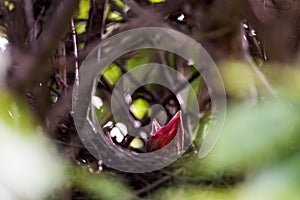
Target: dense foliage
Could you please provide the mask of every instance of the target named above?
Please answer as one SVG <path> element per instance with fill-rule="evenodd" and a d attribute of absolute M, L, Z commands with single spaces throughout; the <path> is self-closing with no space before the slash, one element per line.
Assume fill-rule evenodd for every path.
<path fill-rule="evenodd" d="M 261 199 L 265 200 L 298 199 L 300 183 L 300 123 L 300 71 L 298 66 L 299 46 L 299 15 L 300 3 L 290 0 L 134 0 L 0 0 L 0 102 L 1 106 L 0 119 L 0 199 L 186 199 Z M 122 134 L 123 124 L 113 118 L 110 105 L 111 95 L 115 85 L 124 74 L 140 65 L 154 62 L 168 65 L 180 72 L 188 81 L 197 95 L 201 120 L 191 146 L 183 156 L 168 167 L 152 172 L 136 174 L 121 172 L 107 166 L 92 156 L 79 139 L 73 120 L 72 103 L 72 93 L 76 73 L 81 64 L 91 50 L 102 41 L 118 33 L 138 27 L 162 27 L 177 30 L 191 37 L 204 47 L 216 63 L 224 81 L 227 97 L 227 116 L 220 139 L 211 153 L 203 159 L 199 158 L 198 153 L 211 120 L 211 101 L 207 87 L 192 63 L 170 52 L 147 49 L 131 52 L 120 57 L 99 76 L 92 102 L 99 122 L 106 134 L 112 136 L 112 142 L 121 148 L 141 154 L 145 148 L 145 139 Z M 140 86 L 129 99 L 129 109 L 134 123 L 140 126 L 149 124 L 153 105 L 159 104 L 165 108 L 167 121 L 180 109 L 180 103 L 175 94 L 166 88 L 155 84 Z M 168 74 L 162 74 L 162 78 L 168 80 Z M 177 90 L 184 89 L 184 85 Z"/>

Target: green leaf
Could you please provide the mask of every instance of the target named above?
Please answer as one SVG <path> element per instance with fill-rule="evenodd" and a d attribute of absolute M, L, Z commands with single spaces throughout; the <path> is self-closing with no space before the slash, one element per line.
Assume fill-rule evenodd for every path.
<path fill-rule="evenodd" d="M 110 200 L 117 199 L 115 200 L 122 199 L 133 199 L 133 196 L 128 188 L 124 185 L 120 179 L 103 174 L 93 174 L 91 173 L 86 169 L 82 167 L 72 167 L 69 171 L 69 179 L 72 185 L 76 186 L 80 188 L 84 191 L 96 196 L 100 199 L 105 199 Z"/>
<path fill-rule="evenodd" d="M 150 54 L 145 50 L 146 51 L 141 51 L 138 55 L 134 56 L 134 58 L 126 60 L 126 65 L 128 69 L 129 70 L 133 69 L 133 68 L 143 64 L 148 64 L 150 60 Z"/>
<path fill-rule="evenodd" d="M 162 3 L 166 1 L 167 0 L 147 0 L 151 3 Z"/>
<path fill-rule="evenodd" d="M 4 1 L 4 5 L 8 8 L 9 11 L 11 11 L 15 8 L 15 4 L 9 1 Z"/>
<path fill-rule="evenodd" d="M 266 75 L 268 79 L 273 86 L 278 89 L 278 93 L 283 96 L 287 96 L 292 99 L 296 99 L 300 102 L 300 78 L 299 80 L 300 73 L 300 69 L 296 66 L 292 66 L 285 68 L 281 67 L 283 65 L 277 66 L 273 64 L 272 66 L 268 66 L 264 68 L 264 72 Z M 280 74 L 284 74 L 284 76 L 279 76 Z"/>
<path fill-rule="evenodd" d="M 85 32 L 86 30 L 86 22 L 79 22 L 75 24 L 76 33 L 79 34 L 81 34 Z"/>
<path fill-rule="evenodd" d="M 79 8 L 78 11 L 77 15 L 77 19 L 86 20 L 89 18 L 90 1 L 88 0 L 80 0 Z M 86 22 L 84 21 L 80 21 L 75 24 L 76 33 L 79 34 L 81 34 L 85 32 L 86 30 Z"/>
<path fill-rule="evenodd" d="M 114 11 L 110 11 L 112 12 L 109 12 L 107 18 L 110 20 L 115 21 L 119 21 L 123 19 L 119 12 Z"/>
<path fill-rule="evenodd" d="M 285 157 L 300 146 L 300 128 L 299 120 L 300 122 L 299 104 L 291 101 L 278 99 L 276 100 L 267 100 L 254 106 L 240 105 L 232 107 L 228 113 L 223 131 L 220 139 L 210 155 L 205 160 L 212 169 L 224 169 L 233 172 L 242 172 L 248 170 L 253 170 L 268 166 L 277 161 Z"/>
<path fill-rule="evenodd" d="M 12 199 L 19 199 L 21 194 L 23 199 L 41 199 L 61 186 L 64 180 L 63 167 L 63 163 L 51 145 L 46 139 L 41 136 L 46 135 L 40 131 L 42 129 L 34 125 L 34 121 L 29 113 L 28 108 L 15 97 L 4 91 L 1 91 L 0 102 L 1 106 L 0 111 L 0 166 L 0 183 L 1 191 L 0 193 L 1 199 L 9 199 L 3 197 L 3 192 Z"/>
<path fill-rule="evenodd" d="M 89 15 L 90 4 L 90 0 L 80 0 L 79 8 L 77 16 L 78 19 L 88 19 Z"/>
<path fill-rule="evenodd" d="M 168 199 L 177 200 L 198 200 L 202 199 L 209 200 L 232 200 L 236 199 L 232 191 L 228 190 L 208 187 L 198 186 L 193 186 L 186 184 L 184 185 L 177 185 L 177 187 L 163 188 L 154 194 L 154 197 L 151 199 L 160 200 Z"/>
<path fill-rule="evenodd" d="M 144 143 L 142 139 L 138 138 L 134 138 L 131 142 L 129 146 L 135 149 L 142 149 L 144 147 Z"/>
<path fill-rule="evenodd" d="M 132 113 L 136 118 L 141 120 L 142 119 L 147 116 L 149 116 L 150 111 L 150 107 L 147 101 L 143 99 L 139 98 L 140 99 L 135 100 L 130 107 L 130 110 Z"/>
<path fill-rule="evenodd" d="M 224 63 L 222 63 L 221 73 L 222 71 L 222 76 L 226 90 L 226 93 L 231 96 L 239 98 L 246 99 L 250 97 L 251 95 L 251 88 L 255 87 L 256 85 L 255 79 L 256 75 L 255 75 L 253 70 L 249 64 L 244 62 L 234 61 L 228 61 Z"/>
<path fill-rule="evenodd" d="M 122 8 L 125 9 L 126 5 L 121 1 L 123 0 L 114 0 L 114 1 L 116 4 L 117 5 Z"/>
<path fill-rule="evenodd" d="M 252 177 L 244 184 L 240 187 L 238 192 L 240 199 L 245 200 L 250 200 L 254 199 L 261 200 L 269 199 L 276 200 L 280 200 L 284 199 L 295 200 L 299 199 L 300 193 L 299 189 L 300 185 L 300 170 L 299 172 L 300 164 L 300 155 L 299 153 L 290 158 L 282 160 L 283 162 L 262 171 Z"/>
<path fill-rule="evenodd" d="M 105 70 L 103 74 L 104 78 L 110 83 L 108 84 L 115 85 L 121 76 L 122 73 L 120 68 L 115 64 L 114 63 L 112 64 L 107 68 Z"/>
<path fill-rule="evenodd" d="M 32 134 L 32 133 L 34 129 L 34 124 L 35 122 L 29 111 L 27 106 L 18 100 L 18 97 L 12 95 L 5 91 L 1 90 L 0 91 L 1 94 L 0 99 L 0 121 L 4 122 L 7 126 L 12 127 L 15 129 L 19 129 L 21 134 Z"/>
<path fill-rule="evenodd" d="M 196 146 L 196 147 L 200 148 L 203 141 L 203 135 L 206 135 L 209 129 L 210 123 L 211 125 L 211 119 L 212 121 L 211 115 L 208 115 L 204 117 L 200 120 L 197 132 L 194 136 L 193 140 Z"/>

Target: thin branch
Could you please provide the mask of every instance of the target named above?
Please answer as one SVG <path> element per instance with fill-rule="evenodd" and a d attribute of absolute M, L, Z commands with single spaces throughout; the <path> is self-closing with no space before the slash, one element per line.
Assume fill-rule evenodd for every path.
<path fill-rule="evenodd" d="M 105 29 L 106 19 L 107 15 L 106 10 L 108 4 L 108 0 L 105 0 L 104 8 L 103 9 L 103 13 L 102 22 L 101 29 L 100 34 L 101 32 L 101 39 L 104 35 Z"/>
<path fill-rule="evenodd" d="M 73 41 L 74 52 L 75 62 L 75 74 L 76 78 L 78 74 L 79 76 L 79 72 L 78 57 L 78 49 L 77 42 L 76 31 L 74 23 L 74 19 L 72 17 L 71 22 L 72 37 Z"/>
<path fill-rule="evenodd" d="M 24 60 L 20 60 L 16 58 L 19 62 L 20 67 L 16 70 L 14 72 L 10 78 L 9 85 L 16 90 L 22 93 L 24 92 L 25 88 L 33 84 L 37 79 L 49 74 L 50 68 L 43 67 L 44 65 L 49 59 L 56 47 L 58 43 L 63 35 L 67 30 L 69 26 L 69 22 L 78 6 L 80 0 L 66 0 L 62 1 L 56 10 L 55 14 L 50 18 L 52 19 L 49 24 L 42 33 L 39 39 L 33 43 L 33 49 L 29 55 L 24 56 Z M 31 76 L 34 74 L 39 76 Z"/>
<path fill-rule="evenodd" d="M 191 83 L 200 76 L 200 72 L 199 71 L 195 71 L 197 72 L 194 72 L 188 80 L 189 81 L 185 82 L 177 87 L 174 91 L 176 93 L 180 92 L 180 91 L 186 87 L 188 83 Z M 165 105 L 167 103 L 171 100 L 173 95 L 170 95 L 168 96 L 164 99 L 161 101 L 161 105 Z"/>
<path fill-rule="evenodd" d="M 110 6 L 111 4 L 112 9 L 120 13 L 122 17 L 126 20 L 128 20 L 128 16 L 127 15 L 122 8 L 119 7 L 115 2 L 116 1 L 110 0 L 109 0 Z"/>
<path fill-rule="evenodd" d="M 93 22 L 94 14 L 96 9 L 95 8 L 95 0 L 91 0 L 90 3 L 89 17 L 87 23 L 87 29 L 85 37 L 85 45 L 89 42 L 92 30 Z"/>
<path fill-rule="evenodd" d="M 179 174 L 179 173 L 183 170 L 179 169 L 177 170 L 173 173 L 165 176 L 158 180 L 150 184 L 145 187 L 135 191 L 135 195 L 137 195 L 137 196 L 154 189 L 171 179 L 173 177 Z"/>
<path fill-rule="evenodd" d="M 33 8 L 32 1 L 25 0 L 23 1 L 24 3 L 24 7 L 26 18 L 26 20 L 29 32 L 28 35 L 29 38 L 28 39 L 30 43 L 35 39 L 34 28 L 35 20 L 34 22 L 33 12 Z"/>
<path fill-rule="evenodd" d="M 272 96 L 276 97 L 276 93 L 275 91 L 269 82 L 266 77 L 263 73 L 257 66 L 253 61 L 253 60 L 249 58 L 248 61 L 249 61 L 254 72 L 256 74 L 258 78 L 265 87 L 270 93 Z"/>
<path fill-rule="evenodd" d="M 128 74 L 128 76 L 133 83 L 139 86 L 140 86 L 141 89 L 145 92 L 150 95 L 153 101 L 158 102 L 159 102 L 159 98 L 156 93 L 154 93 L 150 90 L 137 81 L 131 74 Z M 115 63 L 119 66 L 123 74 L 127 73 L 128 72 L 126 68 L 121 62 L 117 61 Z"/>
<path fill-rule="evenodd" d="M 57 125 L 61 119 L 65 116 L 65 114 L 71 111 L 72 99 L 72 90 L 68 90 L 66 94 L 61 98 L 59 100 L 55 105 L 49 114 L 48 114 L 46 127 L 49 134 L 50 135 L 55 135 L 56 131 Z"/>

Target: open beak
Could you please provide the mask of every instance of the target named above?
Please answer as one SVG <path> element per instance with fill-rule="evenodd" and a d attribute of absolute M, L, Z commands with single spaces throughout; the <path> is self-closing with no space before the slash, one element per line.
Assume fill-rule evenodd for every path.
<path fill-rule="evenodd" d="M 179 151 L 182 150 L 183 146 L 183 138 L 184 134 L 183 130 L 181 114 L 181 111 L 178 111 L 173 117 L 165 126 L 161 127 L 159 125 L 156 121 L 153 121 L 152 130 L 152 135 L 149 139 L 146 144 L 146 151 L 149 152 L 155 151 L 164 147 L 170 142 L 174 139 L 175 140 L 173 144 L 174 144 Z"/>

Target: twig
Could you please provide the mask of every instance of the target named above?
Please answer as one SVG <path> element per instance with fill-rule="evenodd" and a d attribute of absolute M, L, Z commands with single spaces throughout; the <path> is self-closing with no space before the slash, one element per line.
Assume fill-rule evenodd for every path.
<path fill-rule="evenodd" d="M 53 139 L 52 141 L 58 144 L 59 144 L 71 147 L 80 148 L 84 148 L 86 147 L 81 144 L 71 143 L 70 143 L 62 141 L 57 139 Z"/>
<path fill-rule="evenodd" d="M 11 87 L 20 92 L 24 93 L 26 87 L 31 86 L 37 79 L 49 74 L 50 69 L 43 67 L 45 63 L 49 60 L 49 58 L 56 47 L 62 36 L 67 30 L 69 26 L 69 21 L 77 8 L 80 0 L 66 0 L 60 3 L 55 14 L 49 24 L 44 31 L 38 40 L 33 43 L 33 47 L 34 47 L 29 55 L 25 56 L 24 60 L 20 60 L 19 65 L 23 65 L 13 72 L 9 83 Z M 40 76 L 31 76 L 34 74 L 38 74 Z"/>
<path fill-rule="evenodd" d="M 275 91 L 263 73 L 257 66 L 253 61 L 253 60 L 249 58 L 248 61 L 250 62 L 251 66 L 251 67 L 256 75 L 257 75 L 258 78 L 265 87 L 270 93 L 271 95 L 275 97 L 276 96 L 276 92 Z"/>
<path fill-rule="evenodd" d="M 184 89 L 188 83 L 192 83 L 192 82 L 200 76 L 200 72 L 199 71 L 195 71 L 197 72 L 194 72 L 188 80 L 187 82 L 189 82 L 187 83 L 185 82 L 177 87 L 174 91 L 176 93 L 180 92 L 183 88 Z M 169 101 L 171 100 L 173 95 L 170 95 L 168 96 L 164 99 L 162 100 L 161 104 L 164 105 Z"/>
<path fill-rule="evenodd" d="M 122 17 L 126 20 L 128 20 L 127 14 L 123 11 L 123 9 L 118 6 L 115 2 L 116 1 L 110 0 L 109 1 L 109 2 L 112 8 L 113 9 L 120 13 Z"/>
<path fill-rule="evenodd" d="M 48 115 L 47 119 L 48 123 L 46 124 L 49 135 L 55 135 L 56 131 L 57 125 L 62 118 L 63 117 L 64 117 L 66 113 L 71 111 L 72 99 L 72 91 L 70 90 L 68 90 L 66 94 L 55 104 L 55 106 Z"/>
<path fill-rule="evenodd" d="M 103 7 L 103 12 L 102 23 L 100 32 L 101 34 L 101 39 L 104 35 L 105 27 L 106 18 L 107 16 L 106 9 L 108 4 L 108 0 L 105 0 L 104 9 Z"/>
<path fill-rule="evenodd" d="M 78 74 L 79 76 L 79 72 L 78 57 L 78 49 L 77 44 L 76 31 L 74 23 L 74 19 L 72 17 L 71 22 L 72 35 L 73 43 L 74 52 L 75 62 L 75 74 L 76 78 Z"/>
<path fill-rule="evenodd" d="M 65 114 L 65 113 L 70 112 L 71 108 L 72 91 L 71 90 L 67 90 L 65 94 L 55 106 L 51 111 L 48 117 L 48 121 L 49 121 L 48 127 L 50 135 L 54 134 L 56 129 L 56 126 L 59 121 Z M 71 19 L 71 24 L 73 43 L 74 48 L 75 66 L 75 78 L 78 78 L 79 76 L 78 56 L 78 50 L 76 36 L 76 32 L 75 28 L 74 21 L 75 20 Z"/>
<path fill-rule="evenodd" d="M 135 195 L 140 195 L 144 193 L 154 189 L 160 185 L 164 183 L 173 177 L 179 174 L 179 173 L 183 170 L 179 169 L 177 170 L 173 173 L 169 175 L 167 175 L 156 181 L 150 184 L 145 187 L 135 191 Z"/>
<path fill-rule="evenodd" d="M 138 87 L 139 85 L 142 90 L 150 95 L 153 101 L 158 102 L 159 102 L 159 97 L 155 94 L 157 93 L 154 93 L 150 90 L 137 81 L 129 72 L 128 77 L 132 80 L 130 81 L 134 82 Z M 120 62 L 118 61 L 114 62 L 119 66 L 123 74 L 127 73 L 128 72 L 124 65 Z"/>
<path fill-rule="evenodd" d="M 33 8 L 32 1 L 23 1 L 25 5 L 24 8 L 25 11 L 27 24 L 29 32 L 28 35 L 30 44 L 35 38 L 34 31 L 34 23 L 35 25 L 33 14 Z"/>
<path fill-rule="evenodd" d="M 86 32 L 85 39 L 85 45 L 89 42 L 92 29 L 93 23 L 94 14 L 95 10 L 95 0 L 91 0 L 90 3 L 89 17 L 87 23 L 87 27 L 88 27 Z"/>

